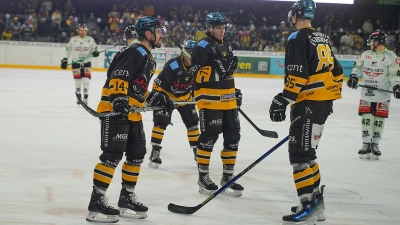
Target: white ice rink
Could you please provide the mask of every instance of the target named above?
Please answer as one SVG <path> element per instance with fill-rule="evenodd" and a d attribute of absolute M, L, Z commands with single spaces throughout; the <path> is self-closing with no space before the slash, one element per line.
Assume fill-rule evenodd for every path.
<path fill-rule="evenodd" d="M 74 86 L 71 71 L 0 69 L 0 224 L 15 225 L 68 225 L 89 224 L 85 218 L 92 188 L 93 170 L 100 154 L 100 122 L 75 103 Z M 169 225 L 230 225 L 237 224 L 268 225 L 281 224 L 281 217 L 290 212 L 290 207 L 299 203 L 292 177 L 292 168 L 288 161 L 287 142 L 237 181 L 245 187 L 242 197 L 236 198 L 219 195 L 193 215 L 173 214 L 166 209 L 169 203 L 195 207 L 208 197 L 198 193 L 197 170 L 192 151 L 188 146 L 185 127 L 176 111 L 172 119 L 173 126 L 169 126 L 165 135 L 161 156 L 163 163 L 158 170 L 147 167 L 150 145 L 147 144 L 148 153 L 143 164 L 136 190 L 139 200 L 149 207 L 148 218 L 144 220 L 121 219 L 117 224 Z M 380 147 L 383 156 L 378 160 L 359 160 L 357 152 L 362 144 L 360 125 L 360 118 L 357 114 L 359 90 L 352 90 L 344 86 L 343 98 L 334 103 L 334 113 L 329 117 L 317 152 L 322 182 L 325 186 L 326 221 L 318 224 L 400 225 L 400 112 L 400 100 L 392 98 L 390 115 L 385 127 Z M 274 95 L 282 90 L 283 84 L 281 79 L 261 79 L 237 78 L 236 83 L 243 93 L 243 111 L 262 129 L 278 131 L 279 139 L 264 138 L 241 116 L 242 129 L 236 170 L 238 174 L 286 136 L 290 122 L 272 123 L 269 118 L 268 109 Z M 89 105 L 96 109 L 106 72 L 94 72 L 91 84 Z M 222 144 L 221 136 L 213 152 L 210 167 L 211 178 L 218 184 L 222 173 L 222 164 L 219 154 Z M 107 193 L 110 205 L 117 207 L 121 179 L 121 162 Z M 152 112 L 143 113 L 147 141 L 151 138 Z"/>

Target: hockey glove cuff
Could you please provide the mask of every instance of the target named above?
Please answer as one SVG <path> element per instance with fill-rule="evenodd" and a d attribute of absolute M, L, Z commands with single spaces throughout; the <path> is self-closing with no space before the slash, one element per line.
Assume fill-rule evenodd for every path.
<path fill-rule="evenodd" d="M 400 85 L 398 84 L 394 86 L 393 89 L 394 92 L 398 92 L 396 93 L 394 93 L 394 97 L 397 99 L 400 99 Z"/>
<path fill-rule="evenodd" d="M 353 89 L 357 89 L 358 81 L 358 76 L 355 74 L 351 74 L 349 77 L 348 81 L 347 82 L 348 87 L 352 88 Z"/>
<path fill-rule="evenodd" d="M 63 58 L 61 61 L 61 68 L 63 69 L 67 69 L 68 59 L 67 58 Z"/>
<path fill-rule="evenodd" d="M 148 96 L 145 101 L 146 101 L 147 106 L 151 107 L 156 106 L 161 106 L 165 107 L 168 112 L 172 112 L 172 111 L 174 108 L 174 102 L 171 100 L 164 94 L 158 91 L 152 91 Z"/>
<path fill-rule="evenodd" d="M 241 90 L 236 88 L 236 92 L 235 93 L 237 105 L 239 108 L 242 104 L 242 98 L 243 96 Z"/>
<path fill-rule="evenodd" d="M 289 103 L 287 100 L 282 97 L 282 93 L 278 93 L 273 99 L 269 110 L 270 116 L 271 121 L 276 122 L 280 122 L 285 120 L 286 118 L 285 111 L 286 113 L 286 108 Z"/>
<path fill-rule="evenodd" d="M 118 97 L 117 97 L 111 102 L 112 106 L 114 112 L 119 112 L 123 115 L 128 115 L 129 113 L 130 106 L 129 105 L 129 97 L 127 96 L 120 96 Z"/>

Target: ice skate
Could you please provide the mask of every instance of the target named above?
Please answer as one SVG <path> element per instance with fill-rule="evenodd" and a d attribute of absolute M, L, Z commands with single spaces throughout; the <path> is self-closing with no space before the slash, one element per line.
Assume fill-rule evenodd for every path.
<path fill-rule="evenodd" d="M 362 148 L 358 151 L 359 157 L 361 159 L 368 159 L 370 158 L 371 148 L 371 144 L 369 143 L 363 143 L 363 144 Z"/>
<path fill-rule="evenodd" d="M 323 194 L 324 189 L 325 185 L 322 185 L 321 187 L 320 194 L 315 195 L 315 199 L 316 211 L 317 221 L 325 221 L 326 219 L 325 215 L 324 214 L 325 208 Z M 291 208 L 291 212 L 295 213 L 298 210 L 296 209 L 300 206 L 294 206 L 292 207 Z"/>
<path fill-rule="evenodd" d="M 88 103 L 88 98 L 84 98 L 83 101 L 87 106 Z"/>
<path fill-rule="evenodd" d="M 315 225 L 317 224 L 317 220 L 318 218 L 316 214 L 316 208 L 314 203 L 310 201 L 309 201 L 301 203 L 298 207 L 297 206 L 296 212 L 290 215 L 282 216 L 283 223 L 281 224 L 286 225 L 292 225 L 296 224 L 296 225 L 300 224 Z"/>
<path fill-rule="evenodd" d="M 108 205 L 108 201 L 104 194 L 100 193 L 95 186 L 93 186 L 93 190 L 88 208 L 88 213 L 86 217 L 86 220 L 90 222 L 105 223 L 114 223 L 119 221 L 119 217 L 118 216 L 120 212 L 120 211 Z"/>
<path fill-rule="evenodd" d="M 118 202 L 118 206 L 120 211 L 120 217 L 136 219 L 143 219 L 147 218 L 147 215 L 148 207 L 144 206 L 142 203 L 138 202 L 137 198 L 134 192 L 129 192 L 124 188 L 121 189 L 120 197 Z"/>
<path fill-rule="evenodd" d="M 218 186 L 210 179 L 209 174 L 210 173 L 203 173 L 199 172 L 199 178 L 198 182 L 199 188 L 199 193 L 202 194 L 212 195 L 213 194 L 218 190 Z"/>
<path fill-rule="evenodd" d="M 238 197 L 242 196 L 242 192 L 244 189 L 245 188 L 235 182 L 234 182 L 222 192 L 222 194 L 229 195 L 234 197 Z M 234 175 L 230 174 L 223 173 L 223 175 L 220 183 L 222 187 L 223 186 L 229 182 L 234 177 L 232 176 Z"/>
<path fill-rule="evenodd" d="M 160 152 L 161 148 L 160 146 L 156 146 L 154 145 L 152 149 L 152 150 L 149 160 L 150 158 L 149 167 L 157 169 L 162 162 L 161 158 L 160 157 Z"/>
<path fill-rule="evenodd" d="M 81 98 L 81 94 L 77 94 L 77 98 L 81 99 L 79 98 Z M 77 104 L 80 105 L 80 103 L 77 99 Z"/>
<path fill-rule="evenodd" d="M 381 155 L 381 153 L 379 149 L 379 145 L 375 143 L 372 143 L 371 149 L 372 151 L 370 154 L 370 158 L 375 160 L 379 160 L 379 158 Z"/>

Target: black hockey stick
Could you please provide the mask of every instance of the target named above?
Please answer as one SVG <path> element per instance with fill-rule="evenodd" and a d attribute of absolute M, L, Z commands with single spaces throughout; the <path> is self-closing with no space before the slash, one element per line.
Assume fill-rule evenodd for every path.
<path fill-rule="evenodd" d="M 229 186 L 235 182 L 246 173 L 254 167 L 265 158 L 278 148 L 283 144 L 289 139 L 289 136 L 287 136 L 263 155 L 237 175 L 231 180 L 219 189 L 213 194 L 208 197 L 208 198 L 198 205 L 193 207 L 181 206 L 171 203 L 168 206 L 168 210 L 171 212 L 181 214 L 193 214 L 213 199 L 224 190 L 229 187 Z"/>
<path fill-rule="evenodd" d="M 378 88 L 366 85 L 360 84 L 357 85 L 360 87 L 366 88 L 368 89 L 375 90 L 380 92 L 391 93 L 391 94 L 400 93 L 400 92 L 396 92 L 388 90 Z"/>
<path fill-rule="evenodd" d="M 187 56 L 189 58 L 191 58 L 191 54 L 185 49 L 184 49 L 178 41 L 171 35 L 169 35 L 170 39 L 179 47 L 186 57 Z"/>
<path fill-rule="evenodd" d="M 119 112 L 106 112 L 100 113 L 96 111 L 91 108 L 84 102 L 82 100 L 78 95 L 79 94 L 75 93 L 78 100 L 78 101 L 83 108 L 93 116 L 96 117 L 114 116 L 121 115 L 121 113 Z M 165 109 L 164 107 L 154 106 L 155 107 L 151 107 L 135 108 L 131 110 L 129 111 L 131 112 L 142 112 L 158 110 Z"/>
<path fill-rule="evenodd" d="M 241 109 L 242 108 L 238 108 L 238 110 L 241 114 L 261 135 L 266 137 L 273 138 L 278 138 L 278 136 L 277 132 L 273 131 L 263 130 L 256 126 L 252 121 Z"/>

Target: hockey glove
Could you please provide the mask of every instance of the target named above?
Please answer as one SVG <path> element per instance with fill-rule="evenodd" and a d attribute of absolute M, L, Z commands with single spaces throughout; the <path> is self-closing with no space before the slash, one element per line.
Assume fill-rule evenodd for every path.
<path fill-rule="evenodd" d="M 119 96 L 114 99 L 111 104 L 114 112 L 119 112 L 123 115 L 128 115 L 129 113 L 130 106 L 129 105 L 129 97 L 127 96 Z"/>
<path fill-rule="evenodd" d="M 239 108 L 242 104 L 242 96 L 243 98 L 241 90 L 236 88 L 236 92 L 235 93 L 237 105 Z"/>
<path fill-rule="evenodd" d="M 68 59 L 67 58 L 63 58 L 61 61 L 61 68 L 65 70 L 66 68 L 67 70 Z"/>
<path fill-rule="evenodd" d="M 228 58 L 224 58 L 215 60 L 215 61 L 217 64 L 215 66 L 216 72 L 221 76 L 219 77 L 223 77 L 227 75 L 232 75 L 235 70 L 236 70 L 238 62 L 238 58 L 235 56 Z"/>
<path fill-rule="evenodd" d="M 172 112 L 172 111 L 174 108 L 174 102 L 170 99 L 164 94 L 160 92 L 156 91 L 152 91 L 148 96 L 146 99 L 147 106 L 151 107 L 156 106 L 161 106 L 165 107 L 167 112 Z"/>
<path fill-rule="evenodd" d="M 92 52 L 92 56 L 94 57 L 98 57 L 100 53 L 98 53 L 100 52 L 96 50 Z"/>
<path fill-rule="evenodd" d="M 348 87 L 352 88 L 353 89 L 357 89 L 358 81 L 358 76 L 355 74 L 351 74 L 349 77 L 348 81 L 347 82 Z"/>
<path fill-rule="evenodd" d="M 278 93 L 273 99 L 269 110 L 270 116 L 271 121 L 276 122 L 280 122 L 285 120 L 286 119 L 285 110 L 286 112 L 286 107 L 289 103 L 287 100 L 282 97 L 282 93 Z"/>
<path fill-rule="evenodd" d="M 397 99 L 400 99 L 400 85 L 398 84 L 394 86 L 393 89 L 394 92 L 398 92 L 396 93 L 394 93 L 394 97 Z"/>

